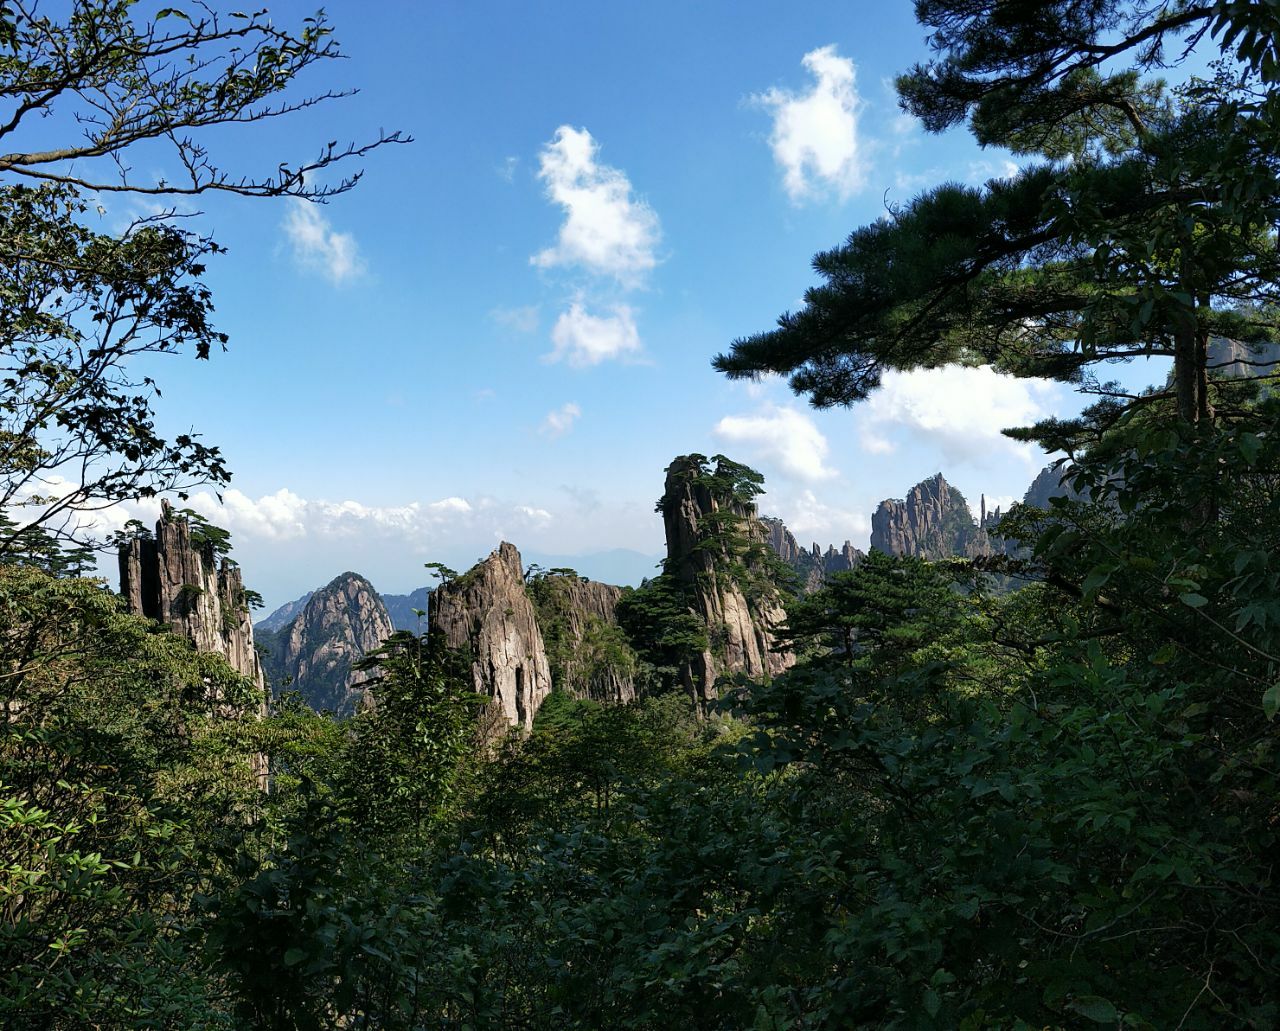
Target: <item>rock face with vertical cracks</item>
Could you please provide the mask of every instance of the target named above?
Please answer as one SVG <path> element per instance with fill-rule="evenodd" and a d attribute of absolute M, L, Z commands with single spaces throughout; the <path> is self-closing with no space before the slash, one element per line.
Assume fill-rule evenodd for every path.
<path fill-rule="evenodd" d="M 330 710 L 341 717 L 351 715 L 358 709 L 365 695 L 361 684 L 367 677 L 353 668 L 358 661 L 392 635 L 395 629 L 383 601 L 368 580 L 356 573 L 346 572 L 311 594 L 303 608 L 274 638 L 273 657 L 277 675 L 291 678 L 293 687 L 314 710 Z"/>
<path fill-rule="evenodd" d="M 991 553 L 993 549 L 986 527 L 977 524 L 963 495 L 939 474 L 912 487 L 904 500 L 884 500 L 872 516 L 871 548 L 887 554 L 909 556 L 933 560 L 955 557 L 974 557 Z"/>
<path fill-rule="evenodd" d="M 513 545 L 504 541 L 497 550 L 462 576 L 437 588 L 432 594 L 428 618 L 430 634 L 442 634 L 448 647 L 469 651 L 474 690 L 487 697 L 508 724 L 530 730 L 537 711 L 552 687 L 552 678 L 533 605 L 526 594 L 520 555 Z"/>
<path fill-rule="evenodd" d="M 777 675 L 794 664 L 794 654 L 774 651 L 774 632 L 786 619 L 779 590 L 754 581 L 761 570 L 761 558 L 751 558 L 752 552 L 769 551 L 769 530 L 759 519 L 755 505 L 720 496 L 704 473 L 702 456 L 680 456 L 668 467 L 660 509 L 664 517 L 667 551 L 664 571 L 684 587 L 694 612 L 708 627 L 709 647 L 681 670 L 685 686 L 701 709 L 716 697 L 716 679 L 724 674 L 742 673 L 755 678 Z M 717 542 L 727 517 L 748 545 L 748 557 L 734 556 Z"/>
<path fill-rule="evenodd" d="M 118 549 L 121 592 L 129 612 L 166 624 L 172 631 L 188 638 L 199 651 L 217 654 L 255 685 L 258 700 L 255 715 L 266 716 L 267 696 L 263 669 L 256 649 L 249 605 L 238 564 L 224 558 L 219 565 L 211 542 L 199 548 L 193 544 L 188 520 L 175 514 L 166 500 L 152 540 L 135 538 Z M 260 787 L 269 791 L 270 778 L 267 756 L 258 753 L 251 763 Z M 225 715 L 234 715 L 244 710 L 222 706 Z M 215 697 L 210 701 L 225 702 L 225 698 Z"/>
<path fill-rule="evenodd" d="M 218 565 L 211 544 L 199 549 L 192 544 L 189 525 L 165 501 L 154 539 L 135 539 L 121 546 L 119 553 L 121 591 L 129 612 L 156 620 L 190 639 L 198 650 L 222 655 L 234 669 L 255 682 L 265 701 L 263 672 L 255 646 L 252 624 L 239 566 L 225 559 Z"/>

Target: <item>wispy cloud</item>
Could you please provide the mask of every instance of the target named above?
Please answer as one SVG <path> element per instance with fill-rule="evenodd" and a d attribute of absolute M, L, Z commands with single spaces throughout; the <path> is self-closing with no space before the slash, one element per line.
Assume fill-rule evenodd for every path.
<path fill-rule="evenodd" d="M 553 515 L 543 508 L 525 503 L 505 502 L 486 497 L 471 498 L 448 496 L 431 501 L 414 501 L 399 505 L 373 505 L 354 500 L 334 501 L 303 497 L 287 487 L 255 498 L 233 488 L 222 492 L 220 501 L 207 491 L 194 493 L 187 504 L 233 534 L 238 541 L 267 543 L 376 538 L 391 540 L 429 540 L 466 530 L 488 532 L 493 526 L 513 529 L 546 527 Z M 95 517 L 100 533 L 119 527 L 131 516 L 149 522 L 158 516 L 158 501 L 123 504 Z"/>
<path fill-rule="evenodd" d="M 856 70 L 852 61 L 839 55 L 833 44 L 805 53 L 802 63 L 814 80 L 808 92 L 798 93 L 776 87 L 753 98 L 773 114 L 773 129 L 769 140 L 775 160 L 783 172 L 783 185 L 793 202 L 812 200 L 833 191 L 843 200 L 864 186 L 868 170 L 864 146 L 859 136 L 858 118 L 863 105 L 856 88 Z"/>
<path fill-rule="evenodd" d="M 323 275 L 335 284 L 347 283 L 360 277 L 365 271 L 365 265 L 353 234 L 336 231 L 317 204 L 298 198 L 292 198 L 289 204 L 283 227 L 292 248 L 293 255 L 300 267 Z"/>
<path fill-rule="evenodd" d="M 770 404 L 756 414 L 723 417 L 714 427 L 713 434 L 719 439 L 742 449 L 754 460 L 772 463 L 782 473 L 795 479 L 810 482 L 828 479 L 836 475 L 836 471 L 826 465 L 829 442 L 809 417 L 797 408 Z"/>
<path fill-rule="evenodd" d="M 812 490 L 805 489 L 794 495 L 770 491 L 769 513 L 781 517 L 803 548 L 811 541 L 824 546 L 833 544 L 838 547 L 847 540 L 860 549 L 866 550 L 870 531 L 870 522 L 866 513 L 833 506 L 819 499 Z"/>
<path fill-rule="evenodd" d="M 500 325 L 517 333 L 528 334 L 536 332 L 540 319 L 540 310 L 538 305 L 527 305 L 513 308 L 495 308 L 490 313 L 491 317 Z"/>
<path fill-rule="evenodd" d="M 570 430 L 581 415 L 581 408 L 575 403 L 569 402 L 548 413 L 541 424 L 539 432 L 553 439 L 563 436 Z"/>
<path fill-rule="evenodd" d="M 623 304 L 613 305 L 605 315 L 590 314 L 581 302 L 574 302 L 568 310 L 560 315 L 552 330 L 551 336 L 554 347 L 543 359 L 550 362 L 564 361 L 575 367 L 588 367 L 610 359 L 636 357 L 643 351 L 632 308 Z"/>
<path fill-rule="evenodd" d="M 1062 385 L 1047 380 L 1021 379 L 997 373 L 990 366 L 951 368 L 886 373 L 880 388 L 858 410 L 856 417 L 862 449 L 873 454 L 891 453 L 901 444 L 923 443 L 938 449 L 947 461 L 982 466 L 1006 463 L 1012 456 L 1034 467 L 1044 461 L 1038 448 L 1003 437 L 1001 429 L 1032 423 L 1060 409 L 1068 392 Z"/>
<path fill-rule="evenodd" d="M 565 125 L 558 128 L 553 138 L 541 151 L 539 177 L 544 182 L 548 199 L 561 207 L 566 215 L 555 245 L 537 253 L 529 260 L 538 267 L 573 266 L 595 275 L 608 276 L 629 287 L 634 287 L 658 264 L 655 250 L 661 235 L 658 216 L 646 203 L 633 197 L 631 182 L 623 171 L 597 162 L 599 147 L 589 131 Z"/>

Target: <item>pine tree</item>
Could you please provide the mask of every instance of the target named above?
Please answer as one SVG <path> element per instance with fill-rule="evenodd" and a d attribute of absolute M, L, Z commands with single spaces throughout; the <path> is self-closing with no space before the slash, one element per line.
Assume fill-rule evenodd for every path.
<path fill-rule="evenodd" d="M 1274 340 L 1275 283 L 1280 279 L 1273 229 L 1280 217 L 1280 152 L 1273 114 L 1274 27 L 1247 4 L 1207 8 L 1161 7 L 1154 13 L 1127 4 L 1074 2 L 983 4 L 944 0 L 916 4 L 940 57 L 898 79 L 903 106 L 937 132 L 967 121 L 981 143 L 1006 147 L 1030 159 L 1017 175 L 974 188 L 944 183 L 813 259 L 824 283 L 807 291 L 803 310 L 781 316 L 776 330 L 738 341 L 713 364 L 733 378 L 781 372 L 819 407 L 865 399 L 886 371 L 986 363 L 1003 372 L 1073 382 L 1124 405 L 1137 400 L 1096 381 L 1095 364 L 1157 355 L 1173 358 L 1174 374 L 1168 396 L 1185 422 L 1196 422 L 1212 415 L 1207 350 L 1215 333 L 1249 341 Z M 1194 79 L 1174 92 L 1141 73 L 1159 67 L 1166 43 L 1176 39 L 1191 49 L 1211 38 L 1237 47 L 1209 79 Z"/>

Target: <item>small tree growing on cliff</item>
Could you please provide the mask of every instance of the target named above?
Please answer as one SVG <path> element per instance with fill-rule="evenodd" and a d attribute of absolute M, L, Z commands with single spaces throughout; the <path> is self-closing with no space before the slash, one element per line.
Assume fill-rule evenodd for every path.
<path fill-rule="evenodd" d="M 695 550 L 709 557 L 712 568 L 729 576 L 738 582 L 749 602 L 754 604 L 781 591 L 789 592 L 795 588 L 795 574 L 770 547 L 757 515 L 756 499 L 764 490 L 764 476 L 756 470 L 718 454 L 708 460 L 699 453 L 676 459 L 667 471 L 676 470 L 679 482 L 686 484 L 696 493 L 704 490 L 714 509 L 699 516 Z M 655 511 L 665 514 L 671 498 L 666 494 L 656 502 Z M 676 571 L 664 568 L 665 573 Z"/>

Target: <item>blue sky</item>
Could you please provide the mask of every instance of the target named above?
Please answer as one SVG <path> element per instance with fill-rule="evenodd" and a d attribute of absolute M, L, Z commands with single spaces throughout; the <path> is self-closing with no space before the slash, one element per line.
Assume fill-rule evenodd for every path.
<path fill-rule="evenodd" d="M 316 71 L 303 88 L 359 87 L 360 94 L 275 123 L 220 133 L 210 142 L 228 165 L 250 171 L 311 156 L 319 145 L 401 129 L 417 141 L 373 153 L 359 188 L 326 204 L 213 199 L 201 205 L 204 223 L 229 250 L 207 274 L 231 348 L 207 364 L 175 357 L 158 364 L 163 422 L 174 431 L 194 427 L 223 449 L 235 476 L 223 506 L 200 494 L 195 505 L 232 531 L 247 578 L 273 607 L 351 567 L 391 593 L 421 585 L 425 560 L 465 567 L 507 537 L 529 555 L 574 556 L 622 547 L 655 557 L 663 550 L 661 522 L 653 512 L 665 465 L 680 452 L 725 453 L 766 473 L 764 511 L 783 516 L 801 540 L 865 545 L 874 505 L 940 470 L 971 498 L 1018 498 L 1046 459 L 999 436 L 999 428 L 1080 408 L 1068 389 L 959 369 L 891 378 L 881 393 L 858 409 L 815 412 L 780 383 L 733 384 L 711 371 L 709 359 L 737 337 L 769 328 L 813 280 L 810 258 L 921 189 L 949 179 L 980 182 L 1009 168 L 1007 154 L 979 150 L 963 133 L 928 138 L 898 110 L 890 79 L 927 53 L 908 4 L 688 4 L 339 2 L 326 6 L 349 60 Z M 127 218 L 130 201 L 113 201 L 104 219 Z M 1126 378 L 1141 383 L 1156 373 L 1135 369 Z"/>

